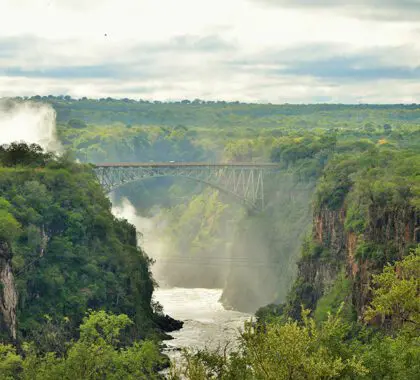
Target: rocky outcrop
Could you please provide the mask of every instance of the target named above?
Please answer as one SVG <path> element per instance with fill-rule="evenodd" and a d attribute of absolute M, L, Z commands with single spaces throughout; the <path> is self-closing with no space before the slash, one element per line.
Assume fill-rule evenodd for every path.
<path fill-rule="evenodd" d="M 13 340 L 16 340 L 17 324 L 16 311 L 18 298 L 12 271 L 11 260 L 12 255 L 10 248 L 6 242 L 0 242 L 0 314 L 0 326 L 4 325 Z"/>
<path fill-rule="evenodd" d="M 346 234 L 344 228 L 345 210 L 332 210 L 324 209 L 314 213 L 313 218 L 312 237 L 312 241 L 297 264 L 298 268 L 297 278 L 289 296 L 289 301 L 288 314 L 295 319 L 300 319 L 301 315 L 301 308 L 302 304 L 311 311 L 315 310 L 317 302 L 321 297 L 329 291 L 335 282 L 337 277 L 340 272 L 346 256 Z"/>
<path fill-rule="evenodd" d="M 316 308 L 317 301 L 330 290 L 340 272 L 344 269 L 347 277 L 351 279 L 353 284 L 352 293 L 352 300 L 353 306 L 359 317 L 363 314 L 365 307 L 370 299 L 370 283 L 372 274 L 379 272 L 388 261 L 400 259 L 406 254 L 409 248 L 414 246 L 420 242 L 420 213 L 411 207 L 403 207 L 390 210 L 370 207 L 365 230 L 360 235 L 345 229 L 346 210 L 344 207 L 338 210 L 331 210 L 323 208 L 314 212 L 312 240 L 318 249 L 303 257 L 298 264 L 298 278 L 291 296 L 291 315 L 299 317 L 301 303 L 312 310 Z M 358 247 L 363 244 L 368 244 L 367 255 L 360 254 Z"/>
<path fill-rule="evenodd" d="M 346 213 L 344 209 L 334 210 L 322 209 L 314 213 L 313 228 L 313 238 L 315 242 L 329 249 L 332 256 L 337 258 L 345 256 L 346 246 L 346 234 L 344 228 L 344 222 Z"/>
<path fill-rule="evenodd" d="M 420 243 L 420 235 L 419 231 L 420 223 L 420 213 L 412 207 L 403 207 L 391 209 L 376 208 L 371 205 L 367 218 L 368 222 L 366 230 L 360 236 L 350 233 L 346 236 L 347 267 L 348 275 L 353 279 L 353 304 L 359 316 L 363 315 L 366 306 L 370 299 L 370 282 L 372 274 L 380 272 L 385 264 L 390 261 L 402 259 L 409 249 Z M 355 257 L 356 250 L 360 241 L 371 243 L 373 247 L 378 247 L 383 253 L 381 258 L 373 257 Z"/>
<path fill-rule="evenodd" d="M 386 244 L 391 248 L 395 250 L 398 259 L 402 258 L 408 247 L 420 242 L 420 212 L 413 207 L 400 207 L 392 209 L 370 207 L 369 211 L 367 228 L 364 234 L 364 239 L 380 244 Z"/>

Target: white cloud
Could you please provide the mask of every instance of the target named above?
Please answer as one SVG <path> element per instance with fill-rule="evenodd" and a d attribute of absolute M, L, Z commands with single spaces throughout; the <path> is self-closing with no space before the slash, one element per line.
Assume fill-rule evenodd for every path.
<path fill-rule="evenodd" d="M 420 15 L 420 4 L 419 0 L 331 0 L 250 0 L 261 6 L 269 6 L 277 8 L 290 8 L 311 10 L 316 9 L 328 9 L 357 18 L 365 18 L 386 20 L 392 22 L 404 20 L 417 22 Z"/>
<path fill-rule="evenodd" d="M 401 18 L 389 23 L 382 13 L 389 11 L 394 17 L 399 5 L 391 0 L 381 10 L 381 16 L 359 19 L 327 0 L 318 2 L 317 8 L 302 0 L 293 6 L 289 0 L 274 2 L 276 7 L 267 7 L 261 1 L 245 0 L 176 0 L 90 0 L 0 0 L 0 14 L 5 16 L 0 24 L 0 96 L 58 93 L 80 96 L 120 96 L 165 99 L 191 97 L 237 99 L 251 101 L 308 101 L 332 92 L 334 101 L 348 100 L 349 82 L 339 76 L 354 76 L 351 100 L 366 96 L 368 89 L 370 101 L 397 101 L 404 98 L 419 101 L 420 81 L 416 70 L 420 67 L 420 22 Z M 301 60 L 316 61 L 317 65 L 346 64 L 350 66 L 337 69 L 333 80 L 324 76 L 325 71 L 293 73 L 293 65 L 301 67 Z M 366 84 L 367 80 L 395 85 L 399 89 L 387 91 L 388 95 L 371 91 L 372 83 Z M 403 0 L 400 12 L 406 12 L 411 1 Z M 376 64 L 383 78 L 371 77 Z M 370 72 L 364 71 L 362 82 L 360 68 L 364 69 L 367 61 Z M 372 0 L 367 10 L 374 11 L 376 0 Z M 242 61 L 248 65 L 231 64 Z"/>

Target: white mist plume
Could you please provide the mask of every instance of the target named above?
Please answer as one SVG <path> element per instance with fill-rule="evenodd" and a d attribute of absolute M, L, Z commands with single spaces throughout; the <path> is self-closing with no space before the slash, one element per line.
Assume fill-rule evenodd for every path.
<path fill-rule="evenodd" d="M 153 266 L 153 275 L 160 285 L 163 285 L 161 276 L 162 274 L 161 267 L 159 260 L 165 253 L 165 245 L 159 235 L 156 227 L 156 223 L 151 219 L 140 216 L 135 208 L 128 199 L 124 198 L 118 206 L 113 206 L 112 209 L 113 214 L 118 218 L 123 218 L 135 226 L 137 231 L 141 233 L 143 237 L 138 243 L 145 251 L 149 257 L 156 259 L 156 262 Z M 111 201 L 114 205 L 114 200 Z"/>
<path fill-rule="evenodd" d="M 0 144 L 7 144 L 18 141 L 23 141 L 27 143 L 36 143 L 46 150 L 51 151 L 61 151 L 61 146 L 56 135 L 56 111 L 49 105 L 31 102 L 16 102 L 12 100 L 0 100 Z"/>

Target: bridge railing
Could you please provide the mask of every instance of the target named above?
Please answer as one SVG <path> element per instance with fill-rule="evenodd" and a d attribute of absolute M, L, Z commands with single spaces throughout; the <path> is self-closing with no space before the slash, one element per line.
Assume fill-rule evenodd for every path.
<path fill-rule="evenodd" d="M 119 162 L 117 163 L 103 163 L 95 164 L 96 167 L 147 167 L 151 168 L 158 167 L 215 167 L 213 168 L 222 167 L 240 167 L 247 168 L 245 167 L 254 168 L 268 168 L 270 167 L 275 168 L 279 166 L 277 163 L 258 163 L 236 162 L 217 163 L 195 162 Z"/>

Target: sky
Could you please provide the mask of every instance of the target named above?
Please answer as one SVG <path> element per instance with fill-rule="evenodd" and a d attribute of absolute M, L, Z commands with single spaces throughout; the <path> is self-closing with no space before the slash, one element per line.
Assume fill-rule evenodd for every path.
<path fill-rule="evenodd" d="M 0 0 L 0 97 L 38 95 L 70 95 L 74 97 L 104 97 L 163 100 L 195 99 L 282 103 L 420 103 L 420 0 L 141 0 Z"/>

